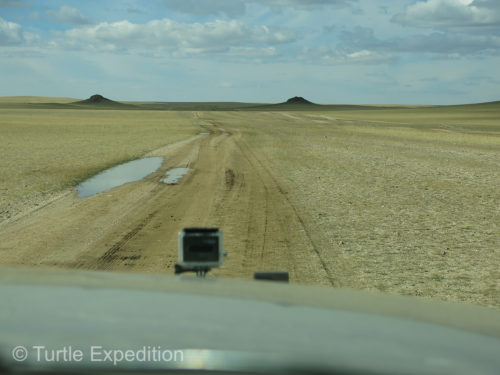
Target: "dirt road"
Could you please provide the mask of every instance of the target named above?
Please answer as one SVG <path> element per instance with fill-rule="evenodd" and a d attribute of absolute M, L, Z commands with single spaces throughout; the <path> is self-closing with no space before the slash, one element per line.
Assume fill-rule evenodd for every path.
<path fill-rule="evenodd" d="M 177 259 L 177 234 L 182 228 L 192 226 L 216 226 L 223 229 L 228 256 L 223 267 L 213 272 L 214 276 L 251 278 L 254 271 L 275 270 L 289 271 L 292 282 L 328 285 L 332 284 L 331 274 L 322 258 L 299 211 L 262 160 L 248 146 L 243 135 L 236 129 L 226 129 L 214 120 L 195 114 L 202 125 L 211 135 L 200 135 L 153 152 L 154 156 L 164 156 L 164 162 L 161 168 L 141 181 L 132 183 L 86 198 L 78 198 L 73 190 L 44 207 L 9 223 L 4 223 L 0 229 L 0 264 L 7 265 L 42 266 L 87 269 L 172 273 Z M 188 167 L 191 171 L 176 185 L 166 185 L 160 181 L 167 170 L 176 167 Z"/>

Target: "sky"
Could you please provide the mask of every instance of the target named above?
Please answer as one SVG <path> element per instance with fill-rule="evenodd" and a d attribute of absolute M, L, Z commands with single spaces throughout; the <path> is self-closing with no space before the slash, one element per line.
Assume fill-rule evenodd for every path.
<path fill-rule="evenodd" d="M 45 96 L 85 98 L 97 93 L 114 100 L 150 101 L 212 101 L 281 102 L 293 96 L 302 96 L 311 101 L 323 104 L 457 104 L 500 100 L 500 0 L 186 0 L 100 0 L 72 1 L 0 0 L 0 96 Z"/>

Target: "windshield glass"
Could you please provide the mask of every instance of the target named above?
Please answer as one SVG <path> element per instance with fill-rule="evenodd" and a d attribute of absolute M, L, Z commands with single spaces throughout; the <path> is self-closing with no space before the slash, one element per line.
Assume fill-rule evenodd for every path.
<path fill-rule="evenodd" d="M 500 249 L 500 107 L 499 96 L 500 8 L 494 0 L 313 0 L 258 0 L 50 1 L 0 0 L 0 268 L 39 272 L 69 272 L 66 286 L 74 285 L 70 278 L 94 278 L 95 272 L 122 273 L 132 277 L 190 274 L 208 281 L 263 278 L 298 286 L 321 286 L 333 291 L 343 288 L 437 302 L 451 302 L 499 311 Z M 15 340 L 7 339 L 0 346 L 11 350 Z M 3 306 L 5 316 L 17 314 Z M 194 341 L 190 349 L 202 349 Z"/>

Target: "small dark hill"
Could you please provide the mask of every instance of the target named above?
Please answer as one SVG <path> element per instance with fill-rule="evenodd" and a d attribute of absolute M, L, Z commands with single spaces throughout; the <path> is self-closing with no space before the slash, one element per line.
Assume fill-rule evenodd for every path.
<path fill-rule="evenodd" d="M 86 100 L 90 103 L 110 103 L 114 102 L 110 100 L 102 96 L 103 95 L 95 94 L 97 95 L 93 95 L 88 99 Z"/>
<path fill-rule="evenodd" d="M 278 103 L 274 104 L 269 104 L 257 105 L 254 107 L 247 107 L 246 110 L 265 110 L 263 111 L 272 110 L 270 111 L 276 110 L 280 111 L 307 110 L 314 110 L 318 109 L 323 108 L 323 106 L 311 102 L 302 97 L 295 96 L 289 99 L 285 102 Z"/>
<path fill-rule="evenodd" d="M 107 105 L 111 105 L 116 104 L 120 105 L 121 103 L 116 102 L 106 98 L 101 95 L 97 94 L 93 95 L 89 98 L 88 99 L 76 102 L 73 104 L 84 104 L 103 105 L 101 104 Z"/>
<path fill-rule="evenodd" d="M 118 108 L 123 109 L 132 109 L 136 108 L 136 106 L 115 101 L 106 98 L 99 94 L 95 94 L 88 99 L 71 103 L 73 105 L 97 108 L 108 109 Z"/>
<path fill-rule="evenodd" d="M 302 97 L 295 96 L 295 97 L 289 99 L 285 102 L 281 104 L 315 104 L 311 102 Z"/>

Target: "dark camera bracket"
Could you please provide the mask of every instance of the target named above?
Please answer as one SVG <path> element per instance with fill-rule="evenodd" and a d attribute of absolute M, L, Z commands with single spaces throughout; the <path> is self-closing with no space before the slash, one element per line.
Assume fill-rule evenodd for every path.
<path fill-rule="evenodd" d="M 196 267 L 191 267 L 187 268 L 182 266 L 178 264 L 175 264 L 175 274 L 180 274 L 186 272 L 195 272 L 197 277 L 205 277 L 206 273 L 212 269 L 209 267 L 202 267 L 204 266 Z"/>

